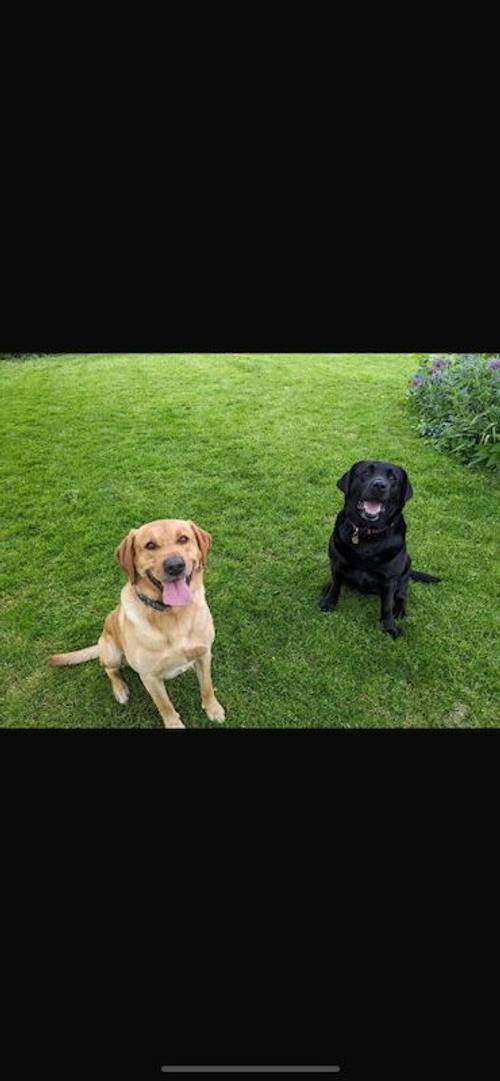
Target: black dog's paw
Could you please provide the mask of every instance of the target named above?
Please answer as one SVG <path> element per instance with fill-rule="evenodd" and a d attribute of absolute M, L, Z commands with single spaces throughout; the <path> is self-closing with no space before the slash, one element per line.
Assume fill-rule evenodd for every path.
<path fill-rule="evenodd" d="M 384 632 L 390 635 L 394 640 L 403 635 L 403 630 L 395 625 L 393 626 L 385 627 L 383 628 Z"/>
<path fill-rule="evenodd" d="M 394 604 L 393 610 L 393 614 L 395 618 L 402 618 L 406 616 L 406 612 L 405 601 L 397 599 Z"/>
<path fill-rule="evenodd" d="M 329 612 L 333 611 L 337 604 L 338 598 L 334 596 L 331 582 L 324 584 L 322 589 L 320 598 L 318 603 L 321 610 L 325 612 Z"/>

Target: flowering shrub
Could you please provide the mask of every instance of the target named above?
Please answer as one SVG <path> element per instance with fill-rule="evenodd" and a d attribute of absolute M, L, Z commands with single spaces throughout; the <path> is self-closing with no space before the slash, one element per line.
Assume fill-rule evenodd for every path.
<path fill-rule="evenodd" d="M 481 465 L 490 469 L 500 469 L 500 357 L 489 354 L 456 354 L 450 355 L 429 356 L 421 360 L 418 369 L 409 381 L 410 408 L 419 433 L 428 438 L 440 449 L 455 454 L 468 465 Z"/>

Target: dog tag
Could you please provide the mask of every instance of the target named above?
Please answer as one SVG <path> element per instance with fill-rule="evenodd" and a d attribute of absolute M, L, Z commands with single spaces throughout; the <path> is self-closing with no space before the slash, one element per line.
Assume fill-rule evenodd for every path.
<path fill-rule="evenodd" d="M 359 529 L 357 526 L 354 530 L 352 537 L 352 543 L 356 545 L 359 544 Z"/>

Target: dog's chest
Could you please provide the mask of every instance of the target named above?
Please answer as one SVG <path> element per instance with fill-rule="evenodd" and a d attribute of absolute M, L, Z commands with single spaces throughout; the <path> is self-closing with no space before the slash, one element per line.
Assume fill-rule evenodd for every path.
<path fill-rule="evenodd" d="M 189 643 L 188 639 L 178 638 L 175 642 L 170 640 L 163 635 L 150 632 L 139 641 L 129 641 L 126 653 L 128 663 L 137 671 L 141 673 L 154 675 L 162 679 L 172 679 L 192 667 L 194 663 L 193 650 Z"/>
<path fill-rule="evenodd" d="M 192 634 L 170 634 L 152 630 L 141 640 L 140 649 L 145 664 L 154 674 L 163 679 L 171 679 L 192 667 L 194 662 L 192 656 Z"/>
<path fill-rule="evenodd" d="M 174 658 L 168 656 L 162 664 L 162 670 L 158 673 L 162 679 L 172 679 L 188 670 L 194 666 L 194 661 L 178 657 Z"/>
<path fill-rule="evenodd" d="M 155 618 L 143 613 L 142 608 L 135 604 L 127 603 L 122 615 L 122 640 L 127 663 L 142 675 L 153 675 L 161 679 L 172 679 L 193 667 L 196 659 L 207 651 L 213 638 L 211 619 L 207 621 L 205 609 L 201 608 L 187 613 L 181 613 L 178 619 L 167 615 Z"/>

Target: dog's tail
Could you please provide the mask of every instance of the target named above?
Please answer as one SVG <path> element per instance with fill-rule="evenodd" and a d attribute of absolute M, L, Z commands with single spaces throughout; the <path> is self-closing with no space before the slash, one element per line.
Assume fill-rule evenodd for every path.
<path fill-rule="evenodd" d="M 49 659 L 49 664 L 53 666 L 74 665 L 82 663 L 89 660 L 98 658 L 100 654 L 100 649 L 99 644 L 96 644 L 77 651 L 56 655 L 52 655 Z"/>
<path fill-rule="evenodd" d="M 409 577 L 414 580 L 426 583 L 432 583 L 432 584 L 441 582 L 443 580 L 441 578 L 428 574 L 424 572 L 415 571 L 411 570 Z"/>

